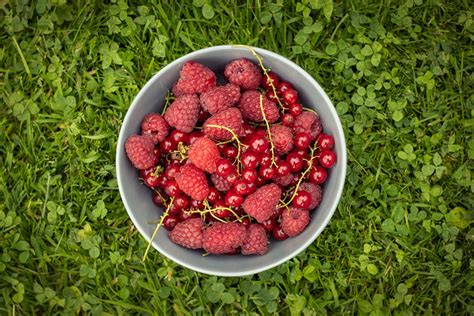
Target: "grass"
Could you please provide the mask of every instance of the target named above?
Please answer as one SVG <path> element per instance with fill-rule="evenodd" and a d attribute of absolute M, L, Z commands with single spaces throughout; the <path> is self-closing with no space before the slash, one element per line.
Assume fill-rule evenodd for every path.
<path fill-rule="evenodd" d="M 2 0 L 0 4 L 0 240 L 0 314 L 212 314 L 370 314 L 374 315 L 447 314 L 474 314 L 473 291 L 474 278 L 473 175 L 474 142 L 472 135 L 474 106 L 473 91 L 473 12 L 468 1 L 364 1 L 309 0 L 268 2 L 208 0 L 170 1 L 152 5 L 144 1 L 102 3 L 91 1 L 40 0 L 35 2 Z M 132 225 L 120 200 L 114 169 L 115 144 L 122 119 L 138 90 L 154 73 L 174 59 L 199 48 L 229 43 L 259 46 L 280 53 L 302 66 L 321 83 L 333 100 L 345 128 L 349 155 L 347 182 L 339 208 L 323 234 L 301 255 L 270 271 L 246 278 L 216 278 L 192 272 L 151 251 L 145 264 L 140 261 L 148 244 Z"/>

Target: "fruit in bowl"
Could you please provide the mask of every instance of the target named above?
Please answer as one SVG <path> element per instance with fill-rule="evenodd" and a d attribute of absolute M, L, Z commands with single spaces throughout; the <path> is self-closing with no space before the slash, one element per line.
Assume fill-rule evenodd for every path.
<path fill-rule="evenodd" d="M 305 86 L 300 90 L 298 81 L 285 79 L 291 76 L 266 63 L 267 51 L 247 47 L 243 48 L 224 46 L 232 51 L 229 56 L 213 65 L 204 57 L 194 59 L 189 56 L 176 67 L 173 82 L 167 78 L 167 85 L 162 84 L 158 87 L 163 90 L 160 100 L 147 98 L 159 105 L 140 115 L 135 115 L 134 125 L 141 127 L 124 137 L 122 129 L 119 141 L 120 163 L 118 168 L 119 186 L 127 210 L 136 224 L 139 211 L 129 205 L 122 185 L 120 168 L 136 168 L 136 177 L 142 184 L 140 190 L 133 184 L 133 191 L 142 191 L 145 186 L 152 192 L 150 200 L 156 205 L 155 220 L 163 209 L 162 217 L 151 233 L 144 234 L 154 246 L 174 244 L 174 248 L 168 247 L 165 254 L 182 264 L 203 272 L 221 275 L 242 275 L 241 272 L 225 273 L 206 270 L 192 265 L 203 261 L 195 255 L 209 254 L 216 255 L 201 257 L 214 262 L 220 257 L 224 263 L 230 255 L 240 254 L 251 257 L 274 257 L 275 248 L 289 250 L 277 244 L 287 244 L 293 248 L 296 240 L 305 242 L 296 249 L 301 250 L 313 240 L 326 224 L 337 204 L 345 175 L 345 152 L 342 129 L 329 120 L 329 130 L 324 123 L 324 112 L 322 119 Z M 177 244 L 186 250 L 185 255 L 195 257 L 195 263 L 185 262 L 175 255 Z M 329 195 L 335 200 L 327 202 L 326 181 L 331 185 Z M 341 182 L 334 185 L 333 169 Z M 320 203 L 330 205 L 331 209 L 319 209 Z M 127 158 L 128 167 L 124 167 L 124 152 Z M 144 225 L 137 225 L 143 235 Z M 134 102 L 133 108 L 140 96 L 147 84 Z M 160 103 L 165 105 L 158 111 Z M 235 56 L 239 50 L 242 56 Z M 159 241 L 154 240 L 159 233 Z M 128 112 L 126 122 L 130 121 Z"/>

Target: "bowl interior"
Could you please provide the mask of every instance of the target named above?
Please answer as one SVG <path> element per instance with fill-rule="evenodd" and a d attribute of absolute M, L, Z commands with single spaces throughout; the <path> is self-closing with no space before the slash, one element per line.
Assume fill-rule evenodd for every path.
<path fill-rule="evenodd" d="M 333 136 L 335 140 L 335 149 L 338 159 L 337 164 L 331 169 L 329 177 L 324 187 L 323 199 L 320 205 L 312 214 L 312 219 L 306 230 L 296 237 L 280 242 L 275 241 L 270 244 L 268 253 L 263 256 L 245 256 L 241 255 L 231 256 L 203 256 L 201 251 L 189 250 L 169 242 L 166 229 L 160 229 L 152 244 L 161 253 L 176 262 L 191 269 L 208 274 L 223 276 L 241 276 L 256 273 L 274 267 L 296 255 L 312 243 L 325 227 L 336 209 L 343 189 L 346 170 L 346 147 L 342 128 L 334 106 L 317 82 L 296 64 L 281 56 L 262 49 L 254 48 L 263 59 L 266 67 L 270 68 L 284 79 L 292 83 L 298 91 L 302 104 L 315 110 L 319 113 L 325 132 Z M 152 77 L 135 98 L 123 122 L 117 146 L 117 175 L 121 196 L 128 213 L 137 228 L 147 241 L 151 238 L 155 225 L 148 223 L 159 218 L 163 212 L 152 203 L 150 190 L 139 182 L 137 172 L 127 159 L 124 148 L 124 143 L 129 136 L 140 131 L 140 124 L 144 116 L 151 112 L 161 113 L 166 92 L 178 78 L 179 72 L 184 62 L 191 60 L 199 62 L 216 71 L 222 72 L 224 65 L 234 59 L 245 57 L 257 62 L 248 49 L 234 46 L 217 46 L 194 52 L 174 61 Z"/>

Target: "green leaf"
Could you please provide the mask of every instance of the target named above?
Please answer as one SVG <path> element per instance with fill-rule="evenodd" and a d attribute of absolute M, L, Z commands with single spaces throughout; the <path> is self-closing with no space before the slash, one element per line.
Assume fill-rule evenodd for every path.
<path fill-rule="evenodd" d="M 201 7 L 205 5 L 208 1 L 209 0 L 193 0 L 193 6 L 197 7 Z"/>
<path fill-rule="evenodd" d="M 391 233 L 395 232 L 395 224 L 393 220 L 391 219 L 385 219 L 382 223 L 381 228 L 386 232 Z"/>
<path fill-rule="evenodd" d="M 333 0 L 323 0 L 323 13 L 327 20 L 328 21 L 330 21 L 332 15 L 333 9 Z"/>
<path fill-rule="evenodd" d="M 335 55 L 337 52 L 337 45 L 334 43 L 330 43 L 326 46 L 325 50 L 328 55 Z"/>
<path fill-rule="evenodd" d="M 262 24 L 266 24 L 270 22 L 272 18 L 272 14 L 268 11 L 263 11 L 260 16 L 260 21 Z"/>
<path fill-rule="evenodd" d="M 202 8 L 202 12 L 203 16 L 207 19 L 211 19 L 213 18 L 215 13 L 213 7 L 208 3 L 206 3 Z"/>
<path fill-rule="evenodd" d="M 234 303 L 235 299 L 234 299 L 233 295 L 228 292 L 225 292 L 221 294 L 221 299 L 224 304 L 230 304 Z"/>
<path fill-rule="evenodd" d="M 370 263 L 369 263 L 366 268 L 369 273 L 373 275 L 377 274 L 378 273 L 378 269 L 374 264 Z"/>
<path fill-rule="evenodd" d="M 393 112 L 392 117 L 393 120 L 397 122 L 403 119 L 403 114 L 402 112 L 397 110 L 398 111 Z"/>
<path fill-rule="evenodd" d="M 380 65 L 382 55 L 377 53 L 376 53 L 372 55 L 371 60 L 372 65 L 376 67 Z"/>

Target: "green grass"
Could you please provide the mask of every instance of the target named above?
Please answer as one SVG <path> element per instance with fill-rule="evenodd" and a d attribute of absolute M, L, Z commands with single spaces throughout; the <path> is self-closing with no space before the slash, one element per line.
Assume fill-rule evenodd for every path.
<path fill-rule="evenodd" d="M 466 0 L 351 1 L 305 0 L 274 3 L 218 0 L 170 1 L 155 5 L 139 3 L 78 1 L 15 1 L 1 0 L 0 11 L 0 314 L 196 314 L 336 314 L 369 313 L 373 315 L 474 314 L 473 289 L 474 282 L 473 171 L 474 146 L 473 47 L 474 29 L 472 8 Z M 228 43 L 254 45 L 280 53 L 302 66 L 321 83 L 333 100 L 345 128 L 349 155 L 347 182 L 339 208 L 325 231 L 305 252 L 281 266 L 255 276 L 242 278 L 218 278 L 192 272 L 151 251 L 145 264 L 141 262 L 147 243 L 132 225 L 121 202 L 114 170 L 115 145 L 122 119 L 140 87 L 160 68 L 182 55 L 203 47 Z"/>

